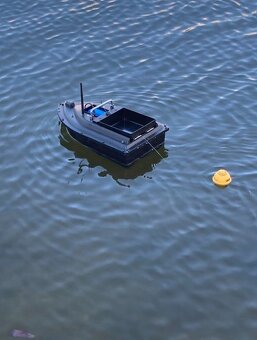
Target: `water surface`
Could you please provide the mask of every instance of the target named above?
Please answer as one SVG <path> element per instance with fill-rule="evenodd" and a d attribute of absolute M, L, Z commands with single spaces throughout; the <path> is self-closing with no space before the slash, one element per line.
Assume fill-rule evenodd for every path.
<path fill-rule="evenodd" d="M 41 339 L 133 339 L 212 340 L 257 339 L 256 203 L 257 119 L 256 83 L 257 75 L 256 39 L 257 7 L 251 0 L 178 1 L 158 0 L 142 1 L 108 0 L 88 1 L 56 0 L 36 2 L 11 0 L 0 3 L 0 61 L 1 134 L 0 201 L 1 250 L 0 311 L 1 322 L 0 339 L 8 339 L 11 328 L 27 329 Z M 164 149 L 149 155 L 129 169 L 124 169 L 76 143 L 64 130 L 60 135 L 56 111 L 57 104 L 65 100 L 79 100 L 79 81 L 84 83 L 85 101 L 113 99 L 130 108 L 152 116 L 170 126 Z M 233 177 L 232 185 L 225 189 L 216 188 L 210 180 L 215 170 L 226 167 Z"/>

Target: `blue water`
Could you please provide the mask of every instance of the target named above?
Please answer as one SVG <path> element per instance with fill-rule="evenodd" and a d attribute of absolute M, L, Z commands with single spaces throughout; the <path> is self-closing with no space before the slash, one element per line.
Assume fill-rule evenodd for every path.
<path fill-rule="evenodd" d="M 257 339 L 257 235 L 256 231 L 257 145 L 257 6 L 253 0 L 180 1 L 156 0 L 29 1 L 5 0 L 0 3 L 0 117 L 1 131 L 0 204 L 1 248 L 0 265 L 0 339 L 9 339 L 11 329 L 25 329 L 36 335 L 36 339 L 103 339 L 242 340 Z M 82 80 L 84 86 L 85 102 L 113 99 L 120 104 L 153 117 L 169 126 L 164 148 L 151 154 L 128 170 L 124 169 L 76 143 L 65 131 L 59 131 L 56 106 L 65 100 L 79 100 L 79 84 Z M 231 172 L 232 184 L 224 189 L 217 188 L 210 179 L 218 168 L 225 168 Z"/>

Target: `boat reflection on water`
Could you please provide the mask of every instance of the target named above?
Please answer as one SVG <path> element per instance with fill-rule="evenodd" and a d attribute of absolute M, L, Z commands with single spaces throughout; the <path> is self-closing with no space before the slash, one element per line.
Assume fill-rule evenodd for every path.
<path fill-rule="evenodd" d="M 119 181 L 123 179 L 127 180 L 130 179 L 134 179 L 140 176 L 150 178 L 152 177 L 146 174 L 154 170 L 155 167 L 159 162 L 168 157 L 168 153 L 164 146 L 160 147 L 157 151 L 155 150 L 144 157 L 143 159 L 136 162 L 131 166 L 126 168 L 98 154 L 91 149 L 81 144 L 71 137 L 65 125 L 61 123 L 59 136 L 60 140 L 60 144 L 66 148 L 74 153 L 75 158 L 81 159 L 77 173 L 81 173 L 84 167 L 92 168 L 99 167 L 103 168 L 98 174 L 98 176 L 102 177 L 110 175 L 118 184 L 124 186 L 129 186 Z"/>

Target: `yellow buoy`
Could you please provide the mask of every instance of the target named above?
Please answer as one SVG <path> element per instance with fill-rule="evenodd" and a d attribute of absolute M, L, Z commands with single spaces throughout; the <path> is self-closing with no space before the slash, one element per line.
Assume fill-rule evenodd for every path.
<path fill-rule="evenodd" d="M 230 184 L 232 180 L 231 176 L 230 176 L 229 172 L 224 169 L 221 169 L 217 171 L 212 178 L 213 182 L 217 185 L 223 187 L 224 187 Z"/>

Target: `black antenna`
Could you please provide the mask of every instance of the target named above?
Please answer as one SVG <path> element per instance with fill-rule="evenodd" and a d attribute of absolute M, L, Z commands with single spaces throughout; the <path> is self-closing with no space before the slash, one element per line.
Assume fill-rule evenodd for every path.
<path fill-rule="evenodd" d="M 80 88 L 81 102 L 81 110 L 83 116 L 84 114 L 84 107 L 83 92 L 82 83 L 80 83 Z"/>

